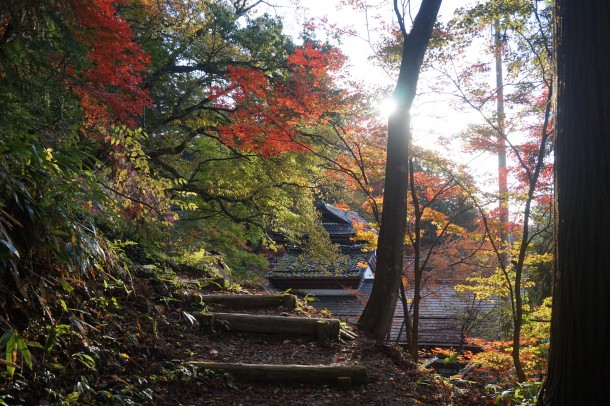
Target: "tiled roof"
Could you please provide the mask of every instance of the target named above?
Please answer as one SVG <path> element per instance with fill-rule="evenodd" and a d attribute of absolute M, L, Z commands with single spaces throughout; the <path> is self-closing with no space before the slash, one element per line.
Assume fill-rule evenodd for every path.
<path fill-rule="evenodd" d="M 350 215 L 353 212 L 343 211 L 332 205 L 327 203 L 322 203 L 317 206 L 322 211 L 322 215 L 326 217 L 327 219 L 346 224 L 352 224 L 352 219 Z"/>
<path fill-rule="evenodd" d="M 343 236 L 345 235 L 352 236 L 355 234 L 355 230 L 352 226 L 348 224 L 332 223 L 323 223 L 323 226 L 328 234 L 332 237 L 335 235 L 339 235 Z"/>
<path fill-rule="evenodd" d="M 497 322 L 493 318 L 492 311 L 496 304 L 487 301 L 465 300 L 462 294 L 457 294 L 452 285 L 441 284 L 424 290 L 420 304 L 419 346 L 448 346 L 459 347 L 461 343 L 461 326 L 467 324 L 465 314 L 476 314 L 479 319 L 477 325 L 469 332 L 469 336 L 491 339 L 497 338 L 498 332 Z M 317 296 L 315 301 L 310 304 L 319 310 L 327 309 L 340 318 L 356 323 L 371 293 L 373 280 L 365 280 L 358 291 L 351 291 L 352 296 Z M 401 301 L 399 299 L 396 309 L 390 334 L 390 342 L 405 343 L 403 320 L 403 310 Z M 407 292 L 407 297 L 412 298 L 413 292 Z"/>
<path fill-rule="evenodd" d="M 298 250 L 287 251 L 279 260 L 270 273 L 269 277 L 338 277 L 361 277 L 365 269 L 357 264 L 366 262 L 366 253 L 362 252 L 359 246 L 354 247 L 346 247 L 341 250 L 343 260 L 331 265 L 323 265 L 305 257 L 303 253 Z"/>

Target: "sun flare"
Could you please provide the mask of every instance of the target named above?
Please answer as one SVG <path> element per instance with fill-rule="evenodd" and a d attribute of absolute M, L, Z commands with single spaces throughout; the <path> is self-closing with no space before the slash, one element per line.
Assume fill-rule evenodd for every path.
<path fill-rule="evenodd" d="M 392 113 L 396 111 L 397 107 L 397 103 L 395 99 L 392 97 L 387 97 L 385 98 L 379 102 L 378 108 L 380 116 L 383 120 L 387 120 Z"/>

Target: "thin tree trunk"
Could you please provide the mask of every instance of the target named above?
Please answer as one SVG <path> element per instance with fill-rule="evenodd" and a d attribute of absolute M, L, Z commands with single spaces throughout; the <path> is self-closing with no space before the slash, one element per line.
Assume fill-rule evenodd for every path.
<path fill-rule="evenodd" d="M 553 303 L 548 373 L 539 397 L 539 405 L 606 405 L 610 399 L 610 160 L 610 34 L 610 3 L 606 0 L 592 0 L 585 3 L 575 0 L 557 0 L 555 4 L 557 84 L 557 96 L 555 150 L 556 199 L 555 204 L 555 259 Z"/>
<path fill-rule="evenodd" d="M 401 67 L 394 95 L 399 108 L 389 119 L 385 186 L 382 217 L 378 245 L 376 276 L 371 295 L 359 320 L 359 327 L 373 335 L 377 340 L 384 340 L 391 326 L 396 304 L 403 265 L 404 239 L 406 228 L 406 201 L 408 181 L 408 167 L 409 145 L 411 133 L 410 111 L 414 99 L 421 66 L 438 12 L 442 0 L 423 0 L 410 32 L 407 34 L 402 15 L 398 11 L 398 2 L 394 0 L 394 4 L 404 38 Z"/>
<path fill-rule="evenodd" d="M 409 350 L 412 345 L 411 336 L 412 338 L 412 325 L 411 316 L 409 312 L 409 306 L 406 295 L 404 283 L 401 282 L 399 286 L 400 290 L 401 299 L 403 307 L 403 314 L 405 329 L 406 345 Z"/>
<path fill-rule="evenodd" d="M 523 321 L 523 301 L 520 289 L 522 282 L 523 272 L 527 250 L 530 245 L 529 233 L 530 221 L 530 216 L 534 195 L 541 171 L 544 165 L 544 157 L 547 141 L 549 136 L 548 127 L 550 112 L 550 102 L 553 92 L 553 86 L 549 85 L 548 104 L 545 110 L 545 121 L 543 127 L 536 167 L 529 177 L 528 196 L 525 205 L 521 241 L 519 253 L 515 265 L 514 263 L 515 273 L 515 316 L 513 335 L 514 342 L 518 342 L 521 332 Z M 520 360 L 520 346 L 514 344 L 512 354 L 519 382 L 523 382 L 527 379 Z"/>
<path fill-rule="evenodd" d="M 413 204 L 413 210 L 415 218 L 413 237 L 414 260 L 413 265 L 414 278 L 413 295 L 413 307 L 411 347 L 409 345 L 409 352 L 416 363 L 418 360 L 419 322 L 422 282 L 422 277 L 423 271 L 421 257 L 421 225 L 422 213 L 415 186 L 413 159 L 409 160 L 410 165 L 409 172 L 411 197 Z"/>

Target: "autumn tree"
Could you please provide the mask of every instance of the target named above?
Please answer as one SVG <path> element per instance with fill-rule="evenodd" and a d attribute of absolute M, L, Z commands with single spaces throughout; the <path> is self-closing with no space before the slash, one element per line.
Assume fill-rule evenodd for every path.
<path fill-rule="evenodd" d="M 418 360 L 419 340 L 420 305 L 424 289 L 433 290 L 436 284 L 448 281 L 455 283 L 463 282 L 476 268 L 470 260 L 478 255 L 479 251 L 487 248 L 485 235 L 481 233 L 476 223 L 477 218 L 476 203 L 474 199 L 472 179 L 454 165 L 430 152 L 415 151 L 410 159 L 407 233 L 405 237 L 405 245 L 406 251 L 412 259 L 406 268 L 400 292 L 404 312 L 406 340 L 409 352 L 414 360 Z M 407 289 L 412 294 L 408 301 L 406 293 Z"/>
<path fill-rule="evenodd" d="M 489 248 L 484 234 L 476 224 L 477 217 L 473 182 L 463 169 L 433 152 L 421 148 L 413 147 L 410 152 L 409 193 L 407 200 L 407 222 L 404 243 L 405 254 L 410 258 L 403 272 L 400 298 L 403 303 L 407 345 L 412 356 L 417 360 L 419 328 L 419 308 L 423 289 L 434 290 L 435 284 L 445 282 L 464 283 L 476 267 L 472 258 L 476 258 L 479 251 Z M 377 235 L 370 229 L 379 230 L 378 211 L 382 202 L 383 168 L 385 161 L 385 147 L 383 137 L 387 128 L 377 122 L 370 107 L 370 97 L 361 91 L 355 91 L 354 95 L 366 102 L 353 104 L 349 111 L 331 120 L 332 126 L 325 135 L 326 141 L 334 145 L 335 156 L 319 153 L 329 176 L 344 184 L 351 197 L 347 197 L 351 202 L 360 205 L 362 214 L 372 220 L 367 226 L 358 229 L 358 238 L 368 242 L 367 249 L 377 249 Z"/>
<path fill-rule="evenodd" d="M 610 167 L 606 158 L 610 152 L 610 116 L 607 91 L 610 79 L 606 73 L 610 66 L 610 28 L 607 23 L 610 13 L 608 2 L 594 2 L 584 7 L 579 1 L 561 0 L 555 3 L 557 88 L 557 107 L 555 149 L 556 198 L 555 203 L 555 244 L 554 283 L 550 351 L 547 377 L 544 382 L 539 398 L 539 405 L 606 404 L 610 396 L 610 373 L 607 367 L 610 363 L 610 307 L 608 303 L 610 292 L 610 265 L 608 231 L 610 224 L 607 203 L 610 199 Z"/>
<path fill-rule="evenodd" d="M 472 179 L 456 165 L 432 152 L 419 148 L 412 148 L 410 161 L 409 187 L 406 233 L 404 239 L 405 255 L 410 259 L 405 263 L 400 288 L 400 299 L 403 305 L 407 346 L 413 358 L 417 359 L 419 336 L 419 310 L 423 289 L 433 290 L 439 282 L 465 283 L 468 277 L 475 273 L 477 266 L 474 259 L 489 248 L 486 235 L 479 227 Z M 326 157 L 329 175 L 344 178 L 352 196 L 352 201 L 361 203 L 364 216 L 368 214 L 374 221 L 358 229 L 358 239 L 368 242 L 367 249 L 377 249 L 377 236 L 371 229 L 378 229 L 374 210 L 382 201 L 382 191 L 374 186 L 383 181 L 383 171 L 378 170 L 383 162 L 383 140 L 374 136 L 375 132 L 367 132 L 366 127 L 355 132 L 356 136 L 342 126 L 339 140 L 345 143 L 345 147 L 335 160 Z"/>
<path fill-rule="evenodd" d="M 403 266 L 403 239 L 406 229 L 406 202 L 408 186 L 408 162 L 411 127 L 410 111 L 416 92 L 420 69 L 424 56 L 442 0 L 423 0 L 409 33 L 407 30 L 405 10 L 400 10 L 398 0 L 394 0 L 394 6 L 403 38 L 402 60 L 394 96 L 398 106 L 397 111 L 390 116 L 388 123 L 388 131 L 386 173 L 382 217 L 378 247 L 376 277 L 371 295 L 358 323 L 360 328 L 371 333 L 379 340 L 383 340 L 390 327 L 396 304 Z"/>
<path fill-rule="evenodd" d="M 375 103 L 378 98 L 375 93 L 363 88 L 362 84 L 351 83 L 351 88 L 344 91 L 340 104 L 341 108 L 329 115 L 327 123 L 308 135 L 317 139 L 320 147 L 308 150 L 319 159 L 319 165 L 326 177 L 318 180 L 318 188 L 321 197 L 327 200 L 346 204 L 350 207 L 355 208 L 370 222 L 369 226 L 378 231 L 381 220 L 381 205 L 386 152 L 385 138 L 387 133 L 387 124 L 378 119 Z"/>
<path fill-rule="evenodd" d="M 526 380 L 519 356 L 520 329 L 523 323 L 525 303 L 525 285 L 532 286 L 526 277 L 528 269 L 536 262 L 532 254 L 532 243 L 549 228 L 551 207 L 549 197 L 552 192 L 550 184 L 552 166 L 550 160 L 553 126 L 551 102 L 553 96 L 552 51 L 550 44 L 550 6 L 543 2 L 530 2 L 483 1 L 469 9 L 459 9 L 456 16 L 439 35 L 435 44 L 445 44 L 434 54 L 436 62 L 432 63 L 440 74 L 441 92 L 453 94 L 466 108 L 480 115 L 481 123 L 470 126 L 464 133 L 471 151 L 491 151 L 499 155 L 500 162 L 497 225 L 490 221 L 490 241 L 497 256 L 497 273 L 502 276 L 508 295 L 514 345 L 512 354 L 518 380 Z M 471 62 L 466 51 L 474 46 L 480 49 L 481 42 L 489 44 L 489 58 L 479 54 Z M 509 200 L 519 217 L 508 225 L 506 204 Z M 486 39 L 489 27 L 493 27 L 495 37 Z M 488 87 L 489 75 L 494 77 L 495 87 Z M 506 183 L 508 178 L 515 184 L 509 192 Z M 456 89 L 450 93 L 444 84 Z M 506 244 L 508 235 L 512 244 Z"/>
<path fill-rule="evenodd" d="M 344 58 L 336 48 L 304 31 L 302 43 L 298 45 L 285 34 L 280 18 L 256 12 L 261 2 L 185 2 L 178 1 L 152 4 L 153 10 L 140 26 L 140 35 L 148 40 L 144 46 L 152 57 L 150 74 L 144 85 L 157 101 L 155 108 L 146 110 L 146 128 L 150 135 L 145 144 L 147 154 L 161 175 L 175 180 L 171 190 L 181 216 L 171 242 L 177 249 L 194 250 L 198 244 L 227 253 L 230 265 L 255 275 L 267 266 L 256 254 L 257 250 L 273 244 L 268 234 L 279 231 L 294 236 L 299 228 L 310 227 L 315 220 L 311 213 L 317 185 L 324 175 L 317 152 L 329 147 L 322 133 L 342 103 L 342 91 L 336 83 Z"/>
<path fill-rule="evenodd" d="M 15 301 L 46 308 L 39 294 L 44 285 L 42 280 L 47 270 L 51 275 L 56 271 L 43 264 L 56 263 L 78 278 L 93 274 L 103 267 L 104 261 L 112 256 L 104 237 L 98 233 L 98 213 L 120 215 L 123 206 L 115 194 L 108 189 L 116 179 L 108 176 L 121 161 L 116 154 L 125 155 L 125 150 L 118 144 L 111 145 L 112 125 L 133 130 L 145 107 L 151 103 L 148 93 L 140 87 L 149 59 L 134 39 L 135 35 L 130 26 L 117 10 L 118 3 L 105 0 L 83 2 L 77 0 L 16 2 L 10 0 L 0 3 L 0 115 L 4 118 L 0 133 L 0 162 L 2 181 L 0 196 L 0 263 L 3 288 L 15 293 L 4 298 L 2 308 L 10 313 L 3 316 L 10 322 L 26 323 L 29 317 L 23 314 L 10 314 L 11 303 Z"/>

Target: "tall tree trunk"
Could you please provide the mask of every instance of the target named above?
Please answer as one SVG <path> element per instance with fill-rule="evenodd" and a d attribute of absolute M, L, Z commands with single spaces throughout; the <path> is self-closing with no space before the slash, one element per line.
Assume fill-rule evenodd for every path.
<path fill-rule="evenodd" d="M 496 80 L 497 110 L 497 124 L 498 130 L 497 145 L 498 167 L 498 191 L 500 228 L 499 232 L 500 240 L 500 266 L 505 270 L 509 265 L 510 258 L 509 253 L 510 246 L 509 231 L 509 214 L 507 160 L 507 153 L 505 123 L 504 96 L 503 66 L 502 53 L 504 42 L 500 29 L 499 21 L 495 19 L 494 26 L 495 68 Z M 522 383 L 526 378 L 520 359 L 520 337 L 523 320 L 523 302 L 521 292 L 521 280 L 522 268 L 515 269 L 516 275 L 514 298 L 515 302 L 511 308 L 514 309 L 512 316 L 513 332 L 513 345 L 511 353 L 518 380 Z"/>
<path fill-rule="evenodd" d="M 399 108 L 389 118 L 385 185 L 381 224 L 378 245 L 376 275 L 370 298 L 358 322 L 360 328 L 370 333 L 378 340 L 383 340 L 390 329 L 396 305 L 403 266 L 404 239 L 406 228 L 406 201 L 408 181 L 408 169 L 409 143 L 411 136 L 410 111 L 415 94 L 421 66 L 438 12 L 442 0 L 423 0 L 410 32 L 407 33 L 404 23 L 404 17 L 398 10 L 398 1 L 394 0 L 394 5 L 404 39 L 400 71 L 394 95 Z"/>
<path fill-rule="evenodd" d="M 610 160 L 610 23 L 610 3 L 606 0 L 592 0 L 585 3 L 575 0 L 555 0 L 557 86 L 557 100 L 555 162 L 556 188 L 555 213 L 555 259 L 553 305 L 548 373 L 539 397 L 539 405 L 601 405 L 610 402 Z"/>
<path fill-rule="evenodd" d="M 510 258 L 509 253 L 510 246 L 509 231 L 509 214 L 507 160 L 507 153 L 505 123 L 504 94 L 503 67 L 502 54 L 504 43 L 500 29 L 499 20 L 494 21 L 494 37 L 496 77 L 497 115 L 498 136 L 497 141 L 498 171 L 498 183 L 500 230 L 500 256 L 501 262 L 500 266 L 506 269 L 509 265 Z M 523 383 L 526 379 L 520 358 L 520 338 L 523 321 L 523 301 L 521 293 L 521 283 L 522 267 L 516 267 L 514 301 L 512 318 L 513 328 L 513 337 L 512 358 L 518 380 Z M 528 202 L 528 209 L 531 202 L 531 198 Z"/>
<path fill-rule="evenodd" d="M 495 69 L 496 81 L 496 98 L 497 129 L 498 127 L 497 142 L 498 172 L 498 185 L 500 228 L 499 232 L 500 238 L 501 258 L 505 267 L 509 265 L 508 251 L 509 245 L 508 212 L 508 186 L 507 171 L 507 151 L 505 126 L 504 91 L 502 50 L 504 42 L 502 38 L 499 26 L 497 19 L 494 24 Z"/>

